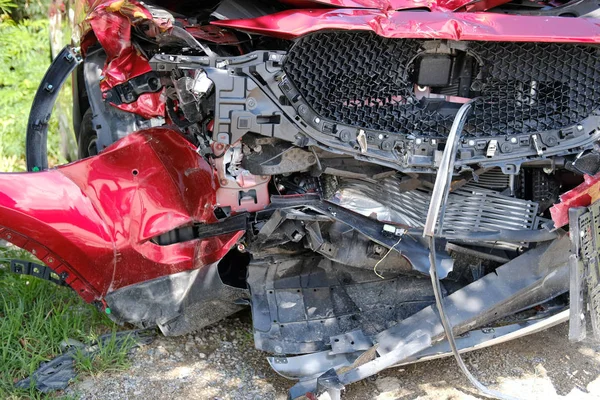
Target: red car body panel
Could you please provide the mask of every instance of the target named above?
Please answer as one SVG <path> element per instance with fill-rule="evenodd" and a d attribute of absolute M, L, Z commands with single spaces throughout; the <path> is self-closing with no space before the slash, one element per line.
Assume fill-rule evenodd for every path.
<path fill-rule="evenodd" d="M 381 36 L 393 38 L 442 39 L 453 40 L 537 42 L 594 43 L 600 43 L 600 26 L 596 20 L 558 17 L 524 16 L 484 13 L 466 13 L 398 11 L 387 12 L 364 9 L 339 9 L 335 10 L 321 9 L 319 10 L 290 10 L 253 19 L 217 21 L 212 24 L 287 39 L 294 39 L 313 32 L 324 30 L 355 30 L 372 31 Z"/>
<path fill-rule="evenodd" d="M 557 203 L 550 208 L 550 211 L 555 228 L 563 227 L 569 223 L 569 209 L 577 207 L 586 207 L 600 199 L 600 174 L 593 175 L 595 176 L 583 175 L 585 181 L 573 189 L 560 195 L 560 203 Z"/>
<path fill-rule="evenodd" d="M 155 33 L 163 32 L 171 28 L 171 22 L 159 19 L 154 19 L 148 10 L 135 1 L 109 1 L 96 2 L 90 10 L 81 26 L 83 34 L 88 36 L 92 31 L 94 39 L 100 43 L 106 53 L 107 61 L 103 71 L 103 78 L 99 84 L 104 93 L 116 86 L 152 70 L 147 60 L 141 52 L 132 45 L 131 36 L 132 25 L 147 21 L 153 26 Z M 134 112 L 147 119 L 165 116 L 165 105 L 161 98 L 162 92 L 141 94 L 134 103 L 112 105 L 124 111 Z M 84 52 L 94 40 L 89 40 L 82 48 Z"/>
<path fill-rule="evenodd" d="M 213 25 L 286 39 L 294 39 L 313 32 L 324 30 L 368 30 L 384 37 L 461 40 L 592 43 L 600 43 L 600 27 L 595 20 L 574 18 L 508 15 L 478 12 L 504 4 L 507 0 L 490 0 L 475 2 L 460 0 L 287 0 L 283 2 L 299 8 L 251 19 L 214 21 Z M 152 70 L 148 61 L 131 43 L 131 27 L 143 23 L 150 27 L 145 33 L 152 36 L 171 29 L 171 21 L 153 17 L 143 5 L 134 0 L 103 0 L 86 4 L 90 7 L 85 18 L 79 25 L 83 40 L 82 48 L 84 52 L 97 40 L 107 52 L 107 62 L 103 71 L 102 90 L 104 94 L 112 88 Z M 133 103 L 112 105 L 122 110 L 135 113 L 145 118 L 165 117 L 164 94 L 160 91 L 156 93 L 144 93 Z M 197 28 L 188 27 L 192 35 L 200 33 Z M 432 12 L 394 10 L 428 9 Z M 225 40 L 217 35 L 218 40 Z"/>
<path fill-rule="evenodd" d="M 205 265 L 219 260 L 244 233 L 240 232 L 200 241 L 185 242 L 169 246 L 158 246 L 151 242 L 151 238 L 186 224 L 217 222 L 214 213 L 218 186 L 212 169 L 177 132 L 166 129 L 153 129 L 126 137 L 97 156 L 50 171 L 33 174 L 0 174 L 0 215 L 5 216 L 2 222 L 2 237 L 30 251 L 36 250 L 36 255 L 56 271 L 69 273 L 68 281 L 88 302 L 121 287 Z M 297 8 L 252 19 L 213 21 L 212 27 L 230 28 L 287 39 L 294 39 L 313 32 L 325 30 L 356 30 L 371 31 L 384 37 L 459 40 L 600 43 L 600 26 L 595 19 L 509 15 L 478 12 L 507 2 L 503 0 L 472 2 L 463 0 L 281 0 Z M 132 28 L 144 23 L 147 36 L 156 36 L 173 28 L 170 21 L 154 17 L 142 4 L 134 0 L 99 0 L 78 3 L 79 11 L 86 15 L 79 23 L 83 53 L 97 41 L 108 55 L 100 86 L 103 92 L 151 70 L 148 60 L 131 42 Z M 165 117 L 163 92 L 141 94 L 135 102 L 114 106 L 147 118 Z M 194 35 L 204 38 L 211 35 L 227 43 L 234 39 L 211 31 L 183 25 Z M 400 10 L 427 9 L 432 12 Z M 13 183 L 17 177 L 22 184 L 17 186 Z"/>
<path fill-rule="evenodd" d="M 596 46 L 519 45 L 514 66 L 510 56 L 498 57 L 495 47 L 512 54 L 510 43 L 478 51 L 479 44 L 450 42 L 454 41 L 600 44 L 600 19 L 509 14 L 513 8 L 484 12 L 509 2 L 505 0 L 289 0 L 248 6 L 243 2 L 145 5 L 137 0 L 77 0 L 75 15 L 83 63 L 74 51 L 53 64 L 59 71 L 68 61 L 78 86 L 89 93 L 81 110 L 80 156 L 99 154 L 52 170 L 22 174 L 0 174 L 0 237 L 34 254 L 87 302 L 94 302 L 117 322 L 159 328 L 166 335 L 181 335 L 204 327 L 251 304 L 256 348 L 282 357 L 303 354 L 289 364 L 293 376 L 302 378 L 290 398 L 322 390 L 320 378 L 336 376 L 337 384 L 348 384 L 407 360 L 414 360 L 453 330 L 460 334 L 558 297 L 569 289 L 564 231 L 550 232 L 540 222 L 560 181 L 538 173 L 548 160 L 561 171 L 572 154 L 590 150 L 597 137 L 599 95 L 589 87 L 599 83 Z M 460 165 L 461 193 L 456 192 L 456 225 L 442 229 L 443 211 L 438 232 L 455 250 L 440 247 L 411 236 L 432 218 L 438 188 L 449 186 Z M 56 85 L 45 77 L 34 101 L 34 111 L 27 131 L 28 169 L 37 170 L 31 159 L 46 152 L 48 104 Z M 556 229 L 569 222 L 569 208 L 589 205 L 600 198 L 600 173 L 562 196 L 550 210 Z M 418 51 L 405 52 L 405 43 L 370 44 L 347 34 L 282 43 L 321 31 L 364 31 L 390 39 L 435 39 L 449 42 L 412 43 Z M 310 91 L 323 98 L 339 97 L 340 103 L 322 102 L 322 109 L 346 108 L 333 118 L 311 108 Z M 572 47 L 585 53 L 585 62 L 555 68 L 559 76 L 547 78 L 552 61 L 577 59 L 564 49 Z M 544 1 L 524 13 L 558 13 L 560 5 Z M 346 47 L 348 57 L 322 61 L 321 55 L 334 50 L 337 44 Z M 489 172 L 481 193 L 461 185 Z M 131 79 L 150 73 L 161 85 L 139 84 Z M 412 277 L 418 273 L 432 276 L 433 292 Z M 389 118 L 408 131 L 368 123 Z M 476 122 L 468 133 L 465 128 L 470 111 L 489 126 Z M 476 115 L 470 99 L 485 100 L 486 111 Z M 339 202 L 343 190 L 354 190 L 353 205 Z M 475 268 L 450 252 L 484 260 Z M 564 124 L 554 112 L 540 112 L 548 104 L 556 114 L 574 109 Z M 469 133 L 454 145 L 458 153 L 449 157 L 451 138 Z M 432 194 L 423 194 L 445 167 L 448 179 L 436 179 Z M 448 129 L 451 113 L 456 113 L 448 136 L 437 143 L 437 136 Z M 395 253 L 376 269 L 393 250 L 410 262 L 394 264 Z M 535 65 L 522 77 L 511 78 L 526 63 Z M 337 94 L 335 88 L 353 80 L 361 83 Z M 439 283 L 456 266 L 450 287 Z M 115 113 L 107 104 L 144 118 Z M 452 324 L 444 314 L 444 303 L 450 307 Z M 481 251 L 492 244 L 498 255 Z M 365 353 L 373 358 L 355 367 Z M 445 211 L 448 195 L 436 206 Z M 136 97 L 122 96 L 124 90 L 134 90 Z M 324 72 L 314 79 L 306 76 L 317 70 Z M 477 335 L 468 348 L 480 346 Z M 552 310 L 539 308 L 543 319 Z M 404 340 L 419 334 L 413 345 Z M 527 193 L 520 186 L 538 186 Z M 379 93 L 368 89 L 390 86 Z M 540 56 L 536 49 L 551 49 Z"/>
<path fill-rule="evenodd" d="M 185 139 L 176 132 L 161 127 L 130 135 L 109 148 L 100 155 L 52 170 L 36 173 L 12 174 L 0 174 L 0 213 L 3 217 L 0 228 L 0 237 L 33 253 L 58 274 L 67 272 L 66 282 L 88 301 L 100 299 L 107 293 L 119 288 L 174 273 L 198 268 L 220 260 L 244 232 L 162 246 L 149 241 L 154 237 L 184 225 L 217 222 L 213 212 L 216 199 L 216 184 L 213 170 Z"/>
<path fill-rule="evenodd" d="M 506 0 L 487 0 L 475 2 L 471 0 L 424 0 L 422 1 L 416 0 L 321 0 L 280 0 L 283 2 L 301 8 L 306 8 L 312 5 L 319 5 L 324 7 L 347 8 L 357 8 L 376 9 L 386 11 L 427 8 L 431 11 L 455 11 L 464 8 L 465 11 L 483 11 L 500 5 L 509 2 Z"/>

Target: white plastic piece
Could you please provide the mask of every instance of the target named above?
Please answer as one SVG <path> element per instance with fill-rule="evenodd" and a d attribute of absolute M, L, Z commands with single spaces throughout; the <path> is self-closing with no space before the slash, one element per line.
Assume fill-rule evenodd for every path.
<path fill-rule="evenodd" d="M 359 130 L 359 134 L 357 136 L 357 141 L 360 148 L 361 153 L 366 153 L 367 151 L 367 140 L 365 132 L 363 129 Z"/>
<path fill-rule="evenodd" d="M 498 149 L 498 141 L 496 140 L 490 140 L 487 150 L 486 155 L 489 158 L 491 158 L 495 156 Z"/>

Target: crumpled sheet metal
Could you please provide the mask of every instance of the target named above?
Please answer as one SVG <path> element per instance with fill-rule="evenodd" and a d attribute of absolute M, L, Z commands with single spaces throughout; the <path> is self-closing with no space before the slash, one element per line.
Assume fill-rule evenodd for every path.
<path fill-rule="evenodd" d="M 293 5 L 300 5 L 312 3 L 326 7 L 379 9 L 378 10 L 386 11 L 427 8 L 431 11 L 455 11 L 464 8 L 465 11 L 483 11 L 509 2 L 511 0 L 484 0 L 475 2 L 471 0 L 303 0 L 299 1 L 291 0 L 283 0 L 283 2 Z"/>
<path fill-rule="evenodd" d="M 536 333 L 564 322 L 568 321 L 569 310 L 565 310 L 539 319 L 533 319 L 522 321 L 508 325 L 496 326 L 492 328 L 477 328 L 457 337 L 456 341 L 460 352 L 464 353 L 485 348 Z M 288 379 L 299 380 L 304 380 L 317 378 L 331 368 L 337 371 L 352 366 L 363 352 L 359 351 L 351 353 L 334 353 L 330 351 L 325 351 L 297 356 L 272 356 L 267 359 L 272 368 L 280 375 Z M 403 360 L 393 367 L 452 356 L 449 344 L 445 339 L 434 344 L 430 347 Z"/>
<path fill-rule="evenodd" d="M 569 282 L 568 259 L 570 242 L 566 236 L 562 236 L 552 242 L 543 244 L 519 256 L 478 280 L 443 298 L 453 329 L 457 335 L 487 324 L 535 304 L 540 304 L 568 291 Z M 432 305 L 416 313 L 377 335 L 373 340 L 377 343 L 376 352 L 380 356 L 365 362 L 354 363 L 352 369 L 345 368 L 338 372 L 339 381 L 345 385 L 359 381 L 386 369 L 413 359 L 417 354 L 430 348 L 432 344 L 444 339 L 445 335 L 436 307 Z M 295 399 L 317 389 L 317 379 L 299 380 L 289 393 L 289 398 Z"/>
<path fill-rule="evenodd" d="M 224 44 L 235 45 L 239 44 L 239 39 L 234 32 L 219 27 L 214 25 L 198 25 L 190 24 L 187 19 L 178 18 L 177 21 L 181 26 L 195 38 L 200 41 L 207 41 L 218 44 Z"/>
<path fill-rule="evenodd" d="M 104 150 L 101 154 L 50 170 L 24 174 L 0 173 L 0 237 L 34 254 L 57 274 L 67 273 L 66 283 L 88 302 L 100 300 L 108 293 L 123 287 L 177 273 L 207 266 L 221 259 L 245 232 L 243 230 L 207 238 L 180 242 L 165 246 L 158 245 L 151 239 L 181 227 L 198 223 L 211 224 L 218 221 L 214 213 L 217 183 L 212 168 L 178 132 L 165 128 L 154 128 L 132 133 Z"/>
<path fill-rule="evenodd" d="M 372 31 L 381 36 L 391 38 L 441 39 L 454 40 L 537 42 L 594 43 L 600 43 L 600 23 L 597 19 L 509 15 L 478 12 L 448 12 L 384 11 L 368 9 L 317 9 L 315 10 L 289 10 L 252 19 L 217 21 L 211 23 L 221 26 L 288 39 L 293 39 L 314 32 L 327 29 L 340 30 L 361 30 Z"/>
<path fill-rule="evenodd" d="M 73 346 L 63 354 L 43 364 L 30 376 L 17 382 L 15 386 L 21 389 L 28 389 L 32 385 L 41 392 L 46 393 L 53 391 L 66 389 L 70 381 L 76 378 L 78 374 L 75 366 L 75 362 L 79 352 L 83 356 L 88 357 L 92 357 L 99 352 L 99 344 L 107 345 L 113 338 L 113 334 L 108 333 L 99 337 L 98 341 L 88 346 L 83 346 L 79 345 Z M 135 347 L 151 343 L 154 340 L 155 332 L 146 330 L 136 330 L 116 333 L 114 337 L 115 345 L 118 349 L 124 346 L 130 346 Z M 69 341 L 72 343 L 77 341 Z"/>
<path fill-rule="evenodd" d="M 172 26 L 170 20 L 154 18 L 141 4 L 134 0 L 108 0 L 95 3 L 80 26 L 82 32 L 88 35 L 92 32 L 107 54 L 107 62 L 103 69 L 103 78 L 99 84 L 103 93 L 118 85 L 152 70 L 148 61 L 132 44 L 131 37 L 132 26 L 142 23 L 149 23 L 152 28 L 147 31 L 156 33 L 168 31 Z M 145 118 L 163 117 L 165 113 L 165 102 L 161 100 L 162 92 L 141 94 L 135 102 L 127 104 L 112 105 L 122 110 L 135 113 Z M 82 46 L 83 52 L 87 50 L 86 46 Z"/>
<path fill-rule="evenodd" d="M 585 207 L 590 205 L 599 199 L 600 199 L 600 173 L 594 176 L 584 175 L 584 182 L 573 189 L 560 195 L 560 202 L 551 207 L 550 210 L 551 216 L 556 229 L 569 224 L 569 209 L 576 207 Z"/>

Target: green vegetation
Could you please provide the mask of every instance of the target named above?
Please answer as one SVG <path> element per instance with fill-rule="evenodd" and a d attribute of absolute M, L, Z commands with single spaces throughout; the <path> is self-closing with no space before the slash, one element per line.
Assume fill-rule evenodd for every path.
<path fill-rule="evenodd" d="M 0 13 L 4 14 L 8 14 L 10 11 L 15 9 L 16 8 L 16 4 L 11 1 L 13 0 L 0 0 Z"/>
<path fill-rule="evenodd" d="M 86 356 L 79 352 L 76 358 L 77 365 L 80 372 L 95 375 L 99 373 L 122 371 L 130 366 L 129 360 L 126 349 L 130 349 L 135 344 L 133 338 L 127 337 L 124 343 L 118 343 L 116 336 L 116 331 L 113 330 L 110 340 L 105 343 L 98 342 L 99 351 L 94 356 Z M 94 340 L 98 338 L 95 336 Z"/>
<path fill-rule="evenodd" d="M 48 360 L 61 353 L 61 343 L 67 339 L 75 339 L 85 343 L 91 342 L 100 334 L 116 330 L 113 324 L 93 307 L 83 303 L 73 291 L 36 278 L 16 275 L 7 271 L 7 263 L 10 258 L 32 259 L 27 253 L 15 248 L 0 248 L 0 399 L 39 398 L 45 397 L 33 388 L 26 390 L 16 390 L 13 383 L 28 376 L 38 368 L 40 363 Z M 101 348 L 99 354 L 92 359 L 83 356 L 78 359 L 78 367 L 83 372 L 97 372 L 127 367 L 126 351 L 110 343 Z"/>
<path fill-rule="evenodd" d="M 67 339 L 75 339 L 88 344 L 101 334 L 119 330 L 107 317 L 92 306 L 86 304 L 71 290 L 31 277 L 14 275 L 7 270 L 11 258 L 32 259 L 31 255 L 13 247 L 4 247 L 0 242 L 0 399 L 49 398 L 60 397 L 61 393 L 44 395 L 32 388 L 28 390 L 15 390 L 14 383 L 35 371 L 40 363 L 48 360 L 61 353 L 60 343 Z M 19 0 L 18 4 L 5 0 L 0 0 L 0 171 L 25 171 L 25 131 L 32 100 L 36 90 L 50 62 L 48 21 L 37 17 L 44 15 L 48 5 L 39 1 Z M 126 354 L 128 348 L 121 348 L 112 341 L 102 346 L 94 358 L 78 356 L 78 369 L 84 373 L 94 373 L 126 368 L 128 362 Z M 51 122 L 48 147 L 50 162 L 55 164 L 64 162 L 59 152 L 59 135 L 51 133 L 57 131 L 58 124 L 54 118 Z"/>
<path fill-rule="evenodd" d="M 25 20 L 17 24 L 11 19 L 5 17 L 0 23 L 0 171 L 25 171 L 25 142 L 24 138 L 29 113 L 35 92 L 50 62 L 48 20 Z M 63 162 L 59 149 L 59 135 L 50 133 L 48 146 L 49 150 L 49 159 L 56 164 Z M 49 132 L 56 132 L 58 125 L 55 118 L 52 118 Z"/>

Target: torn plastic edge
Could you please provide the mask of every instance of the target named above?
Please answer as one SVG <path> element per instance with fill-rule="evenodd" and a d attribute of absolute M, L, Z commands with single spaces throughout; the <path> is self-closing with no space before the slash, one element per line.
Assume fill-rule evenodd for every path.
<path fill-rule="evenodd" d="M 584 175 L 584 182 L 575 188 L 560 195 L 560 203 L 554 204 L 550 209 L 551 216 L 554 223 L 555 228 L 563 227 L 569 223 L 569 209 L 577 207 L 585 207 L 590 205 L 600 198 L 600 173 L 594 176 Z"/>
<path fill-rule="evenodd" d="M 172 22 L 165 18 L 156 18 L 140 3 L 134 0 L 116 1 L 109 0 L 100 3 L 90 10 L 80 28 L 85 38 L 82 47 L 84 51 L 89 48 L 93 33 L 93 39 L 99 43 L 107 54 L 107 60 L 102 72 L 104 77 L 99 84 L 104 94 L 114 87 L 153 70 L 148 61 L 133 45 L 131 39 L 131 27 L 148 21 L 153 29 L 149 30 L 157 34 L 167 31 L 172 28 Z M 135 113 L 147 119 L 165 116 L 165 103 L 162 98 L 163 90 L 155 93 L 146 93 L 139 96 L 134 102 L 127 104 L 116 104 L 109 102 L 112 106 L 127 112 Z"/>

